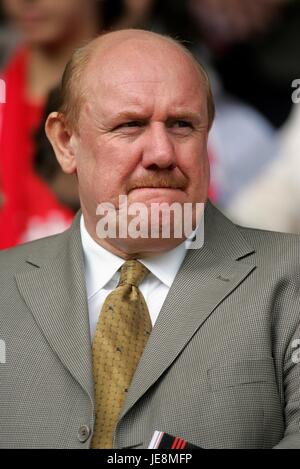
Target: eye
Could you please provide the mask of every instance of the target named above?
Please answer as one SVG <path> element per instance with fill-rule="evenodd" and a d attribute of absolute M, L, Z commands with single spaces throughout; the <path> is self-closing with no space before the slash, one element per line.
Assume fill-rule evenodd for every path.
<path fill-rule="evenodd" d="M 168 123 L 167 126 L 172 132 L 176 134 L 185 136 L 188 135 L 193 131 L 194 127 L 192 123 L 190 121 L 178 119 L 179 120 L 173 120 Z"/>
<path fill-rule="evenodd" d="M 178 120 L 173 122 L 173 127 L 178 128 L 187 128 L 185 127 L 193 128 L 192 124 L 190 122 L 183 120 Z"/>
<path fill-rule="evenodd" d="M 145 126 L 145 122 L 136 120 L 135 121 L 131 121 L 125 122 L 121 124 L 120 124 L 113 130 L 120 130 L 133 129 L 140 128 Z"/>
<path fill-rule="evenodd" d="M 142 123 L 138 121 L 129 121 L 131 122 L 127 122 L 121 125 L 121 126 L 126 127 L 130 127 L 128 128 L 135 127 L 141 127 L 142 125 Z"/>

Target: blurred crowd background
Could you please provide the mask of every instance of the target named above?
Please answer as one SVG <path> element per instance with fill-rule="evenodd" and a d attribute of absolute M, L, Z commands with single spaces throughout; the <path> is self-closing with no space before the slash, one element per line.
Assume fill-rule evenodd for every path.
<path fill-rule="evenodd" d="M 65 65 L 74 49 L 102 32 L 130 27 L 147 29 L 170 35 L 183 42 L 205 66 L 211 79 L 216 106 L 216 118 L 209 138 L 209 154 L 211 165 L 210 198 L 221 210 L 237 223 L 258 228 L 300 233 L 300 79 L 300 0 L 1 0 L 0 15 L 0 59 L 1 95 L 0 112 L 0 249 L 59 232 L 67 228 L 79 206 L 75 177 L 63 174 L 58 165 L 51 147 L 44 133 L 44 123 L 49 112 L 56 110 L 59 104 L 59 84 Z"/>

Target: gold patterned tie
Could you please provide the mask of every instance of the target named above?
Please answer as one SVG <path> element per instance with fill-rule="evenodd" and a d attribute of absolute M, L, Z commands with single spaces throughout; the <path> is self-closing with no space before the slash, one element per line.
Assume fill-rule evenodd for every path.
<path fill-rule="evenodd" d="M 120 279 L 117 288 L 108 295 L 103 305 L 97 325 L 93 345 L 93 367 L 96 407 L 96 420 L 94 433 L 91 448 L 112 448 L 113 442 L 113 436 L 119 415 L 135 371 L 139 362 L 152 328 L 149 312 L 143 296 L 138 287 L 149 272 L 145 266 L 136 260 L 128 260 L 122 265 Z"/>

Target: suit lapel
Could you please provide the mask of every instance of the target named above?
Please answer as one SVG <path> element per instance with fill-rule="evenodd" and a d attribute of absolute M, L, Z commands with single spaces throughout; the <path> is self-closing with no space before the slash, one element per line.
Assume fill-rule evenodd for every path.
<path fill-rule="evenodd" d="M 170 366 L 192 337 L 219 305 L 251 272 L 256 267 L 249 262 L 243 263 L 242 258 L 253 252 L 235 226 L 208 203 L 205 214 L 205 242 L 203 248 L 189 250 L 170 290 L 148 342 L 133 379 L 120 419 L 124 416 L 141 397 L 160 377 Z M 94 399 L 91 346 L 84 274 L 84 266 L 79 226 L 80 212 L 71 229 L 60 237 L 60 246 L 56 254 L 51 255 L 51 259 L 44 261 L 31 257 L 28 261 L 28 270 L 15 275 L 19 290 L 46 339 L 63 364 L 88 394 L 93 403 Z"/>
<path fill-rule="evenodd" d="M 91 348 L 88 313 L 88 309 L 85 290 L 84 268 L 79 227 L 79 214 L 70 230 L 57 237 L 61 242 L 59 250 L 51 260 L 43 261 L 37 260 L 32 257 L 26 261 L 32 266 L 27 271 L 17 274 L 16 279 L 19 290 L 42 332 L 50 345 L 64 365 L 87 393 L 93 402 L 93 386 Z"/>
<path fill-rule="evenodd" d="M 145 392 L 153 385 L 176 358 L 192 337 L 219 305 L 250 273 L 256 266 L 236 260 L 254 251 L 246 243 L 234 225 L 209 205 L 206 211 L 205 228 L 205 242 L 203 248 L 189 251 L 173 283 L 150 337 L 132 382 L 120 419 L 124 416 Z"/>

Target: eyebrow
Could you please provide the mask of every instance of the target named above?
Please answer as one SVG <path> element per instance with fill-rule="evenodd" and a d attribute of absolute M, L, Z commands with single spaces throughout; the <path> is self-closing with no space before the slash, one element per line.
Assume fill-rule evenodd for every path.
<path fill-rule="evenodd" d="M 196 122 L 200 124 L 202 122 L 203 118 L 202 114 L 195 112 L 182 109 L 179 109 L 172 112 L 168 115 L 167 120 L 178 119 L 185 119 L 190 120 Z M 137 111 L 121 111 L 113 116 L 111 120 L 114 122 L 122 120 L 145 120 L 145 121 L 149 120 L 149 116 L 145 113 Z"/>
<path fill-rule="evenodd" d="M 112 119 L 113 121 L 126 120 L 147 120 L 148 118 L 146 115 L 141 112 L 133 111 L 123 111 L 113 115 Z"/>
<path fill-rule="evenodd" d="M 201 123 L 203 119 L 203 117 L 202 113 L 198 112 L 195 112 L 182 109 L 178 109 L 180 110 L 174 111 L 175 112 L 169 114 L 168 119 L 185 119 Z"/>

